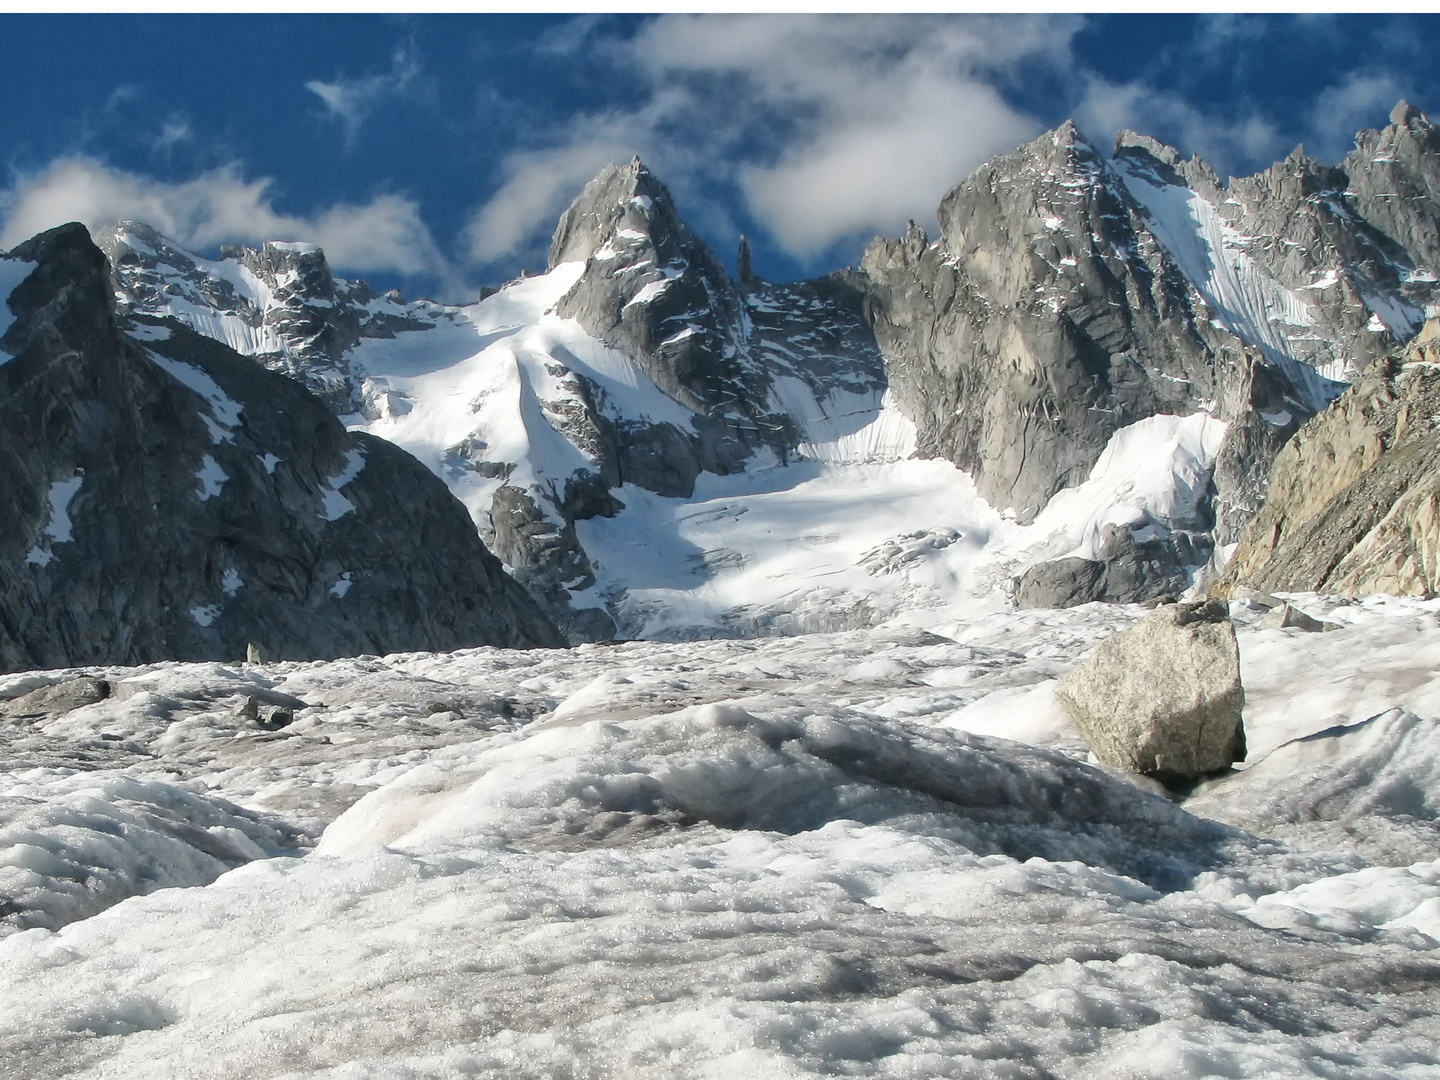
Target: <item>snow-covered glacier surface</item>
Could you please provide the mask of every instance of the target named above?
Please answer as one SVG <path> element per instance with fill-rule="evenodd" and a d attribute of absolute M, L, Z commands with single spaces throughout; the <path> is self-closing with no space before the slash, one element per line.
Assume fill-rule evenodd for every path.
<path fill-rule="evenodd" d="M 936 608 L 926 620 L 789 638 L 629 643 L 527 653 L 489 649 L 257 666 L 205 664 L 88 670 L 111 684 L 109 697 L 62 713 L 12 704 L 0 726 L 0 876 L 6 903 L 0 923 L 0 1075 L 22 1077 L 1033 1077 L 1435 1077 L 1440 1060 L 1440 601 L 1293 599 L 1342 629 L 1324 635 L 1258 628 L 1258 612 L 1236 603 L 1251 761 L 1179 802 L 1094 767 L 1052 696 L 1053 682 L 1103 637 L 1144 615 L 1134 607 L 984 613 Z M 294 703 L 295 722 L 272 732 L 235 712 L 237 695 Z M 79 673 L 48 672 L 0 680 L 6 698 Z"/>

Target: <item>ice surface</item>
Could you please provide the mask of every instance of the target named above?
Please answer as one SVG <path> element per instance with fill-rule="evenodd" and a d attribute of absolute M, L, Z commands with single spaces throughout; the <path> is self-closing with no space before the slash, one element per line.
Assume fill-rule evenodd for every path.
<path fill-rule="evenodd" d="M 78 475 L 68 479 L 53 482 L 50 486 L 48 496 L 49 515 L 44 531 L 53 543 L 72 541 L 72 525 L 68 512 L 71 503 L 83 484 L 84 476 Z"/>
<path fill-rule="evenodd" d="M 83 475 L 78 475 L 69 479 L 52 482 L 47 493 L 47 515 L 43 533 L 48 542 L 31 548 L 27 554 L 27 563 L 43 566 L 47 566 L 53 557 L 53 544 L 71 542 L 73 537 L 73 527 L 69 514 L 69 507 L 83 484 Z"/>
<path fill-rule="evenodd" d="M 31 927 L 56 928 L 99 912 L 126 897 L 169 887 L 207 884 L 235 865 L 291 850 L 288 832 L 232 805 L 159 780 L 114 773 L 39 768 L 6 774 L 0 792 L 0 891 L 7 902 L 6 918 L 0 922 L 0 936 Z"/>
<path fill-rule="evenodd" d="M 200 470 L 195 475 L 200 488 L 200 500 L 204 501 L 219 495 L 228 476 L 223 469 L 212 456 L 207 454 L 203 456 Z"/>
<path fill-rule="evenodd" d="M 1097 559 L 1102 531 L 1106 524 L 1133 525 L 1152 521 L 1172 528 L 1196 525 L 1215 460 L 1228 425 L 1202 412 L 1185 417 L 1158 414 L 1116 431 L 1083 485 L 1057 493 L 1037 517 L 1030 529 L 1035 536 L 1058 535 L 1068 541 L 1080 535 L 1072 548 L 1055 554 Z"/>
<path fill-rule="evenodd" d="M 598 575 L 591 595 L 607 601 L 625 637 L 679 639 L 703 636 L 809 632 L 870 625 L 905 610 L 913 617 L 947 606 L 982 612 L 997 604 L 996 590 L 1031 562 L 1071 555 L 1095 558 L 1105 524 L 1193 527 L 1226 424 L 1204 414 L 1152 417 L 1116 432 L 1084 485 L 1059 493 L 1030 526 L 1020 526 L 980 499 L 969 476 L 943 460 L 912 460 L 914 430 L 885 395 L 835 394 L 822 410 L 799 379 L 776 387 L 788 407 L 809 400 L 811 412 L 795 407 L 811 440 L 801 445 L 801 459 L 724 477 L 703 474 L 689 499 L 665 498 L 629 485 L 618 493 L 626 508 L 616 516 L 577 522 L 577 533 Z"/>
<path fill-rule="evenodd" d="M 161 341 L 168 340 L 172 334 L 171 328 L 163 325 L 138 324 L 125 331 L 129 336 L 140 341 Z"/>
<path fill-rule="evenodd" d="M 492 649 L 256 666 L 170 664 L 93 671 L 115 687 L 110 698 L 64 714 L 0 723 L 0 878 L 12 899 L 0 948 L 0 1060 L 17 1077 L 859 1076 L 1432 1077 L 1440 1068 L 1440 871 L 1433 826 L 1440 799 L 1440 602 L 1389 598 L 1348 604 L 1302 595 L 1293 602 L 1343 627 L 1325 635 L 1256 628 L 1260 612 L 1236 604 L 1253 761 L 1181 804 L 1084 764 L 1084 746 L 1055 714 L 1049 686 L 1106 635 L 1144 615 L 1138 608 L 1092 605 L 1063 612 L 934 610 L 928 631 L 900 624 L 791 638 L 631 643 L 529 653 Z M 1368 858 L 1345 838 L 1371 821 L 1430 849 L 1429 857 Z M 294 724 L 271 733 L 235 714 L 238 693 L 296 702 Z M 0 698 L 76 674 L 55 672 L 0 677 Z M 1308 816 L 1333 829 L 1296 848 L 1276 837 Z"/>

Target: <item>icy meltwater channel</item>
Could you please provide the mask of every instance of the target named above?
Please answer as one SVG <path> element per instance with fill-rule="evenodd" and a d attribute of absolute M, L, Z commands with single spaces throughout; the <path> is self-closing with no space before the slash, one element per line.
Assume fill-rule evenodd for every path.
<path fill-rule="evenodd" d="M 1343 627 L 1325 635 L 1257 628 L 1259 612 L 1236 604 L 1253 761 L 1180 805 L 1092 767 L 1050 693 L 1056 677 L 1141 610 L 1096 605 L 1064 612 L 1010 612 L 766 641 L 641 642 L 529 653 L 490 649 L 252 667 L 203 664 L 92 671 L 112 684 L 108 698 L 54 713 L 27 697 L 0 726 L 0 887 L 7 899 L 0 954 L 0 1075 L 22 1077 L 802 1077 L 1434 1077 L 1440 1069 L 1440 874 L 1435 831 L 1440 795 L 1440 603 L 1393 599 L 1344 604 L 1300 596 L 1300 606 Z M 235 714 L 237 693 L 296 700 L 296 721 L 272 732 Z M 7 698 L 65 675 L 34 672 L 0 681 Z"/>

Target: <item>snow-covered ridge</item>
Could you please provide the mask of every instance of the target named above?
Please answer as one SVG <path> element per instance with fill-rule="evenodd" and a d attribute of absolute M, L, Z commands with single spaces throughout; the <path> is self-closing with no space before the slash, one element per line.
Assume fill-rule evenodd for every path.
<path fill-rule="evenodd" d="M 962 601 L 983 608 L 996 602 L 993 592 L 1032 561 L 1069 554 L 1096 557 L 1098 530 L 1106 523 L 1169 529 L 1193 518 L 1225 426 L 1207 416 L 1155 418 L 1118 434 L 1088 486 L 1063 495 L 1032 527 L 1021 529 L 979 498 L 969 477 L 944 461 L 912 461 L 918 434 L 885 387 L 878 359 L 853 352 L 854 330 L 836 322 L 824 299 L 799 287 L 769 287 L 746 298 L 747 335 L 769 369 L 770 408 L 793 426 L 798 445 L 785 461 L 763 452 L 732 476 L 701 476 L 691 497 L 665 497 L 627 483 L 616 491 L 620 507 L 614 515 L 574 522 L 575 538 L 594 573 L 566 583 L 571 607 L 606 607 L 624 636 L 694 637 L 806 632 L 868 625 L 908 608 L 921 611 Z M 388 325 L 385 335 L 361 335 L 344 355 L 344 374 L 361 409 L 345 417 L 347 424 L 401 445 L 448 483 L 485 537 L 493 534 L 492 508 L 502 487 L 526 492 L 557 537 L 570 527 L 563 501 L 570 481 L 608 468 L 595 424 L 669 425 L 681 433 L 693 430 L 694 412 L 664 393 L 636 361 L 598 341 L 553 310 L 578 282 L 586 264 L 577 261 L 513 282 L 471 306 L 405 305 L 409 322 Z M 234 259 L 192 260 L 197 272 L 220 275 L 236 295 L 269 304 L 270 289 Z M 183 364 L 166 365 L 210 403 L 215 439 L 224 439 L 237 419 L 212 387 L 197 384 Z M 185 319 L 188 308 L 167 301 L 145 311 Z M 321 513 L 342 514 L 349 505 L 333 491 Z M 377 311 L 397 302 L 381 297 L 366 302 Z"/>

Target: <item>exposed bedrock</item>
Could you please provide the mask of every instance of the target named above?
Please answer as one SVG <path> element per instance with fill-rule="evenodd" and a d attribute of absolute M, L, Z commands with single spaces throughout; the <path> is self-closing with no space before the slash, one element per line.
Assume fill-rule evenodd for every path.
<path fill-rule="evenodd" d="M 1215 590 L 1226 595 L 1241 586 L 1266 591 L 1319 591 L 1354 595 L 1379 592 L 1428 596 L 1440 590 L 1440 345 L 1440 320 L 1432 320 L 1401 355 L 1376 362 L 1331 408 L 1308 423 L 1276 457 L 1266 503 L 1247 530 Z"/>
<path fill-rule="evenodd" d="M 364 433 L 348 433 L 330 411 L 304 387 L 171 320 L 137 320 L 127 334 L 116 321 L 107 261 L 81 225 L 68 225 L 39 235 L 7 256 L 33 267 L 7 299 L 16 321 L 0 340 L 0 500 L 0 667 L 7 669 L 178 659 L 235 659 L 245 655 L 247 641 L 263 641 L 283 659 L 488 644 L 522 646 L 560 643 L 552 625 L 482 545 L 464 508 L 432 473 L 401 449 Z"/>

